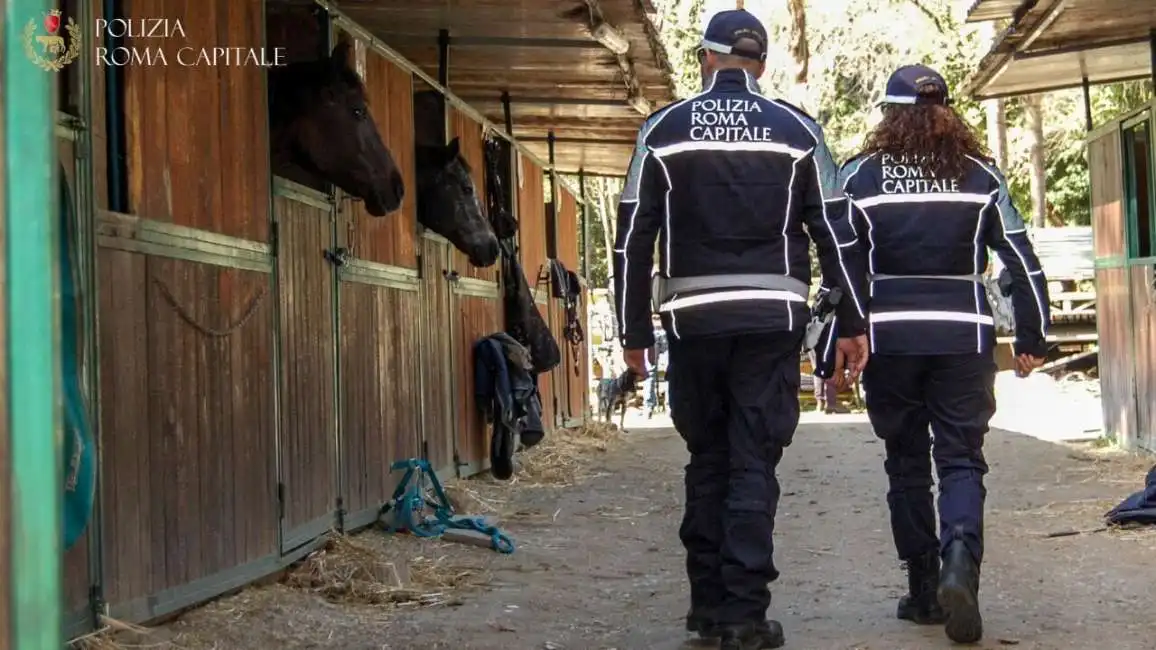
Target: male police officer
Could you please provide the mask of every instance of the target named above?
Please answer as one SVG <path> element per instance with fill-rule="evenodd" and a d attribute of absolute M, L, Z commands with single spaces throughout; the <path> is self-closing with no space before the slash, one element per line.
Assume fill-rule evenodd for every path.
<path fill-rule="evenodd" d="M 772 533 L 779 492 L 775 469 L 798 424 L 799 352 L 809 315 L 806 301 L 810 283 L 809 235 L 817 244 L 824 275 L 836 279 L 848 299 L 843 301 L 840 346 L 855 374 L 866 364 L 865 313 L 866 280 L 860 249 L 847 217 L 849 207 L 837 186 L 837 171 L 817 123 L 797 108 L 760 96 L 755 79 L 764 72 L 767 41 L 765 29 L 751 13 L 740 10 L 717 13 L 708 25 L 699 51 L 704 92 L 655 112 L 643 125 L 620 204 L 614 267 L 616 305 L 625 360 L 639 377 L 645 376 L 645 350 L 655 342 L 650 319 L 653 299 L 669 337 L 669 398 L 673 420 L 691 455 L 686 474 L 686 513 L 679 533 L 686 550 L 691 599 L 687 628 L 704 636 L 720 636 L 723 649 L 779 647 L 783 642 L 782 626 L 765 618 L 770 602 L 768 584 L 779 576 L 772 561 Z M 657 237 L 660 263 L 652 285 L 650 276 Z"/>
<path fill-rule="evenodd" d="M 864 376 L 868 414 L 877 435 L 885 441 L 892 530 L 899 558 L 907 563 L 910 593 L 899 602 L 898 616 L 921 624 L 946 623 L 946 635 L 957 642 L 974 643 L 983 635 L 978 600 L 979 569 L 983 552 L 984 461 L 983 440 L 995 410 L 993 357 L 994 327 L 981 276 L 988 263 L 987 247 L 994 249 L 1010 273 L 1016 326 L 1017 370 L 1024 376 L 1046 357 L 1045 329 L 1049 319 L 1047 284 L 1021 218 L 1012 203 L 1005 178 L 985 156 L 976 136 L 951 107 L 947 86 L 940 74 L 923 66 L 905 66 L 894 73 L 886 87 L 882 120 L 867 139 L 864 152 L 844 165 L 841 185 L 853 204 L 855 229 L 866 244 L 871 282 L 871 359 Z M 932 498 L 932 451 L 939 478 L 939 536 Z"/>

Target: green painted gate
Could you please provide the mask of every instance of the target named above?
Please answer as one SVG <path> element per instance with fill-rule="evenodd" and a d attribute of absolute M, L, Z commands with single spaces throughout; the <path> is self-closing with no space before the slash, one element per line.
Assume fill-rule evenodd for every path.
<path fill-rule="evenodd" d="M 58 650 L 61 646 L 61 473 L 58 436 L 59 342 L 52 333 L 58 320 L 56 297 L 56 161 L 53 148 L 52 76 L 31 63 L 25 54 L 23 29 L 30 18 L 39 19 L 48 9 L 45 0 L 6 0 L 0 35 L 0 144 L 5 152 L 0 176 L 0 209 L 2 213 L 4 313 L 0 328 L 6 360 L 0 370 L 0 476 L 0 568 L 0 647 L 18 650 Z"/>

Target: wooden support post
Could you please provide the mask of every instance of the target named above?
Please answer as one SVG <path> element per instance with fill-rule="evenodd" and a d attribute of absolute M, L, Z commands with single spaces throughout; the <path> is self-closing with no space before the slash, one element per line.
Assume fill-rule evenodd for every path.
<path fill-rule="evenodd" d="M 508 208 L 510 213 L 515 219 L 519 219 L 517 194 L 520 187 L 520 175 L 521 171 L 517 163 L 516 148 L 514 144 L 507 141 L 504 148 L 506 155 L 506 167 L 509 173 L 510 187 L 507 194 Z M 501 98 L 505 130 L 512 138 L 513 134 L 513 124 L 511 98 L 508 91 L 502 91 Z"/>
<path fill-rule="evenodd" d="M 1090 132 L 1094 127 L 1093 113 L 1092 109 L 1090 93 L 1090 83 L 1088 77 L 1085 75 L 1082 80 L 1082 84 L 1085 113 L 1085 124 L 1086 130 Z"/>
<path fill-rule="evenodd" d="M 581 202 L 579 207 L 580 213 L 580 224 L 582 239 L 583 262 L 581 266 L 581 273 L 583 278 L 589 287 L 590 275 L 590 263 L 591 249 L 589 237 L 589 221 L 586 200 L 585 171 L 582 167 L 578 169 L 579 197 Z"/>
<path fill-rule="evenodd" d="M 5 575 L 0 580 L 4 612 L 0 617 L 0 647 L 22 650 L 54 650 L 62 647 L 62 475 L 60 449 L 60 340 L 57 272 L 59 200 L 57 148 L 52 136 L 55 119 L 51 88 L 57 77 L 29 61 L 24 51 L 24 21 L 38 20 L 50 9 L 46 0 L 11 0 L 5 4 L 5 20 L 0 23 L 0 190 L 0 250 L 0 280 L 5 286 L 0 328 L 6 364 L 0 375 L 6 421 L 3 429 L 5 458 L 0 463 L 5 489 L 1 490 L 0 545 Z"/>
<path fill-rule="evenodd" d="M 549 174 L 550 185 L 549 206 L 546 217 L 546 247 L 547 259 L 557 259 L 557 220 L 558 208 L 557 175 L 555 167 L 556 147 L 556 140 L 554 130 L 549 130 L 547 138 Z"/>
<path fill-rule="evenodd" d="M 1156 84 L 1156 29 L 1150 30 L 1149 39 L 1151 63 L 1151 69 L 1150 71 L 1154 84 Z"/>
<path fill-rule="evenodd" d="M 450 36 L 448 30 L 443 29 L 438 32 L 438 83 L 444 88 L 449 89 L 449 67 L 450 45 Z M 440 106 L 442 121 L 444 125 L 443 143 L 448 143 L 450 131 L 449 114 L 446 98 L 441 96 Z"/>

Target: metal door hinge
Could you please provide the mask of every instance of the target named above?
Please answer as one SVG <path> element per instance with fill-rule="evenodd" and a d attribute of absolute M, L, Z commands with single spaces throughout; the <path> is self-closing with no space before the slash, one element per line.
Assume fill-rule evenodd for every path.
<path fill-rule="evenodd" d="M 278 512 L 278 518 L 282 520 L 285 518 L 285 485 L 282 483 L 278 483 L 277 486 Z"/>

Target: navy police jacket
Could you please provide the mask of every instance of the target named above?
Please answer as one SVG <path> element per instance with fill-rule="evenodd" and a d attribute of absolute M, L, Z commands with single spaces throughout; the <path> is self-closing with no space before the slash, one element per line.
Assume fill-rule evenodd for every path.
<path fill-rule="evenodd" d="M 967 173 L 959 179 L 937 177 L 916 160 L 898 159 L 888 154 L 875 153 L 850 159 L 839 172 L 842 188 L 852 205 L 852 223 L 866 251 L 870 283 L 870 351 L 885 354 L 990 354 L 995 341 L 994 321 L 981 276 L 988 267 L 988 249 L 993 249 L 1012 276 L 1012 297 L 1016 326 L 1014 352 L 1046 356 L 1046 332 L 1050 318 L 1047 282 L 1027 234 L 1024 221 L 1012 203 L 1006 179 L 991 162 L 973 157 Z"/>
<path fill-rule="evenodd" d="M 665 329 L 674 340 L 689 338 L 772 331 L 802 331 L 809 319 L 807 300 L 811 283 L 810 242 L 815 240 L 823 275 L 839 283 L 848 299 L 840 303 L 839 332 L 847 337 L 865 332 L 866 301 L 865 261 L 850 222 L 850 207 L 838 184 L 838 171 L 818 125 L 802 111 L 783 102 L 762 97 L 751 75 L 735 69 L 718 71 L 701 94 L 673 103 L 649 116 L 640 132 L 619 208 L 614 260 L 614 286 L 620 338 L 627 350 L 652 346 L 651 309 L 659 311 Z"/>

